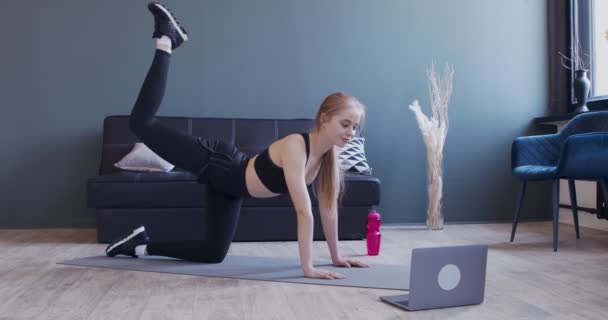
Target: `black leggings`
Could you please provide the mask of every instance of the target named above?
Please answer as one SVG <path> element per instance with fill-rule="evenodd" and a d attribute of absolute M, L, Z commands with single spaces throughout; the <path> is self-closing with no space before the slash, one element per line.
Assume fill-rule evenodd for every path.
<path fill-rule="evenodd" d="M 180 168 L 197 174 L 200 182 L 207 182 L 206 194 L 207 206 L 206 210 L 207 214 L 205 226 L 206 240 L 157 242 L 152 241 L 146 248 L 149 254 L 210 263 L 219 263 L 225 258 L 235 233 L 242 202 L 247 193 L 245 182 L 245 173 L 248 157 L 238 150 L 232 145 L 216 139 L 201 139 L 164 125 L 154 117 L 164 97 L 171 54 L 161 50 L 156 50 L 153 62 L 145 79 L 129 120 L 130 129 L 141 141 L 162 158 Z"/>

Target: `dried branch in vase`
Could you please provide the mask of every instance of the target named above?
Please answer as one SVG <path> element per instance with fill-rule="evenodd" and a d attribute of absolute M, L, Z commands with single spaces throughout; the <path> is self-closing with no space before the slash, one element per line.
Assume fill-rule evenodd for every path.
<path fill-rule="evenodd" d="M 414 113 L 426 146 L 428 169 L 427 173 L 428 183 L 428 195 L 427 226 L 432 229 L 442 229 L 444 220 L 442 212 L 442 173 L 443 151 L 449 125 L 448 112 L 448 107 L 450 98 L 452 91 L 452 83 L 454 72 L 453 67 L 446 63 L 446 65 L 443 76 L 439 76 L 435 69 L 435 62 L 427 73 L 429 81 L 429 90 L 432 113 L 432 117 L 427 117 L 421 110 L 418 100 L 415 100 L 409 107 Z"/>
<path fill-rule="evenodd" d="M 557 53 L 562 57 L 560 59 L 562 66 L 567 69 L 576 71 L 579 70 L 588 70 L 590 65 L 591 57 L 589 54 L 585 54 L 580 41 L 577 41 L 576 47 L 573 50 L 572 58 L 568 57 L 561 52 Z"/>

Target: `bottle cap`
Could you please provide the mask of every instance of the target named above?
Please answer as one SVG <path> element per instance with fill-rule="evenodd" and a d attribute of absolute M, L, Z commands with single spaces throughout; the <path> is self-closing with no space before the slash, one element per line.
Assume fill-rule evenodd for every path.
<path fill-rule="evenodd" d="M 368 214 L 368 218 L 371 218 L 380 219 L 380 215 L 375 209 L 371 209 Z"/>

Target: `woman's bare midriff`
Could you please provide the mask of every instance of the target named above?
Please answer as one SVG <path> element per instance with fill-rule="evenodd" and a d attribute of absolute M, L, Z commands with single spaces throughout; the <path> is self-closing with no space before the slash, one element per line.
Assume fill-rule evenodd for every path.
<path fill-rule="evenodd" d="M 265 187 L 259 178 L 255 170 L 254 166 L 254 162 L 257 157 L 257 155 L 249 159 L 247 166 L 246 173 L 246 185 L 249 193 L 252 197 L 257 198 L 265 198 L 277 196 L 278 194 L 272 192 Z"/>
<path fill-rule="evenodd" d="M 257 157 L 257 155 L 249 159 L 246 170 L 246 185 L 250 195 L 255 198 L 266 198 L 280 195 L 271 191 L 263 184 L 254 168 L 254 162 Z M 306 179 L 306 184 L 309 185 L 314 181 L 319 170 L 319 159 L 312 159 L 312 157 L 309 159 L 305 169 Z M 271 148 L 270 157 L 277 166 L 282 167 L 280 159 L 274 159 L 272 154 L 281 154 L 281 150 L 283 139 L 281 139 L 273 143 L 269 148 Z"/>

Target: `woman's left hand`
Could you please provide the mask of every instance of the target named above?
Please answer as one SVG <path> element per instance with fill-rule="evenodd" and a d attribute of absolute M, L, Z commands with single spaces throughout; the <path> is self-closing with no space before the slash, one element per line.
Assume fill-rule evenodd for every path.
<path fill-rule="evenodd" d="M 339 257 L 333 261 L 333 266 L 340 267 L 368 267 L 368 265 L 362 262 L 356 260 L 340 257 Z"/>

